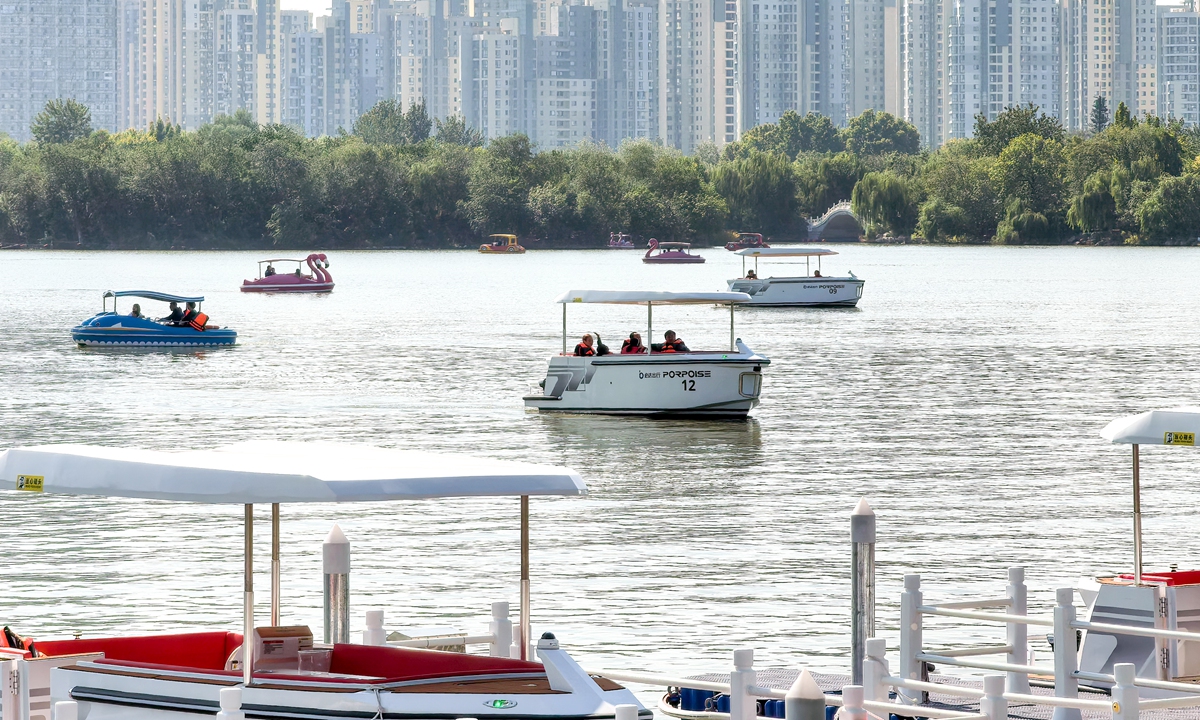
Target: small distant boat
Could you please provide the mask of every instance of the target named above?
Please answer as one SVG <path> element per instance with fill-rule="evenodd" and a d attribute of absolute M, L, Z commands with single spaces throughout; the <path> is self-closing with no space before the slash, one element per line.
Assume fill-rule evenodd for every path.
<path fill-rule="evenodd" d="M 608 244 L 609 249 L 637 249 L 630 235 L 623 233 L 610 233 L 610 238 Z"/>
<path fill-rule="evenodd" d="M 72 329 L 72 338 L 81 347 L 110 346 L 159 347 L 183 347 L 235 345 L 237 331 L 208 324 L 208 316 L 201 311 L 204 296 L 186 297 L 151 291 L 131 290 L 127 291 L 106 291 L 102 297 L 102 312 L 84 321 Z M 176 325 L 154 320 L 145 316 L 122 315 L 117 313 L 117 298 L 130 297 L 182 304 L 195 303 L 197 314 L 189 323 Z M 114 299 L 114 307 L 110 312 L 106 306 L 109 298 Z"/>
<path fill-rule="evenodd" d="M 495 234 L 488 236 L 494 240 L 489 244 L 480 245 L 479 252 L 487 254 L 518 254 L 525 253 L 526 249 L 518 243 L 516 235 L 508 234 Z"/>
<path fill-rule="evenodd" d="M 681 264 L 704 263 L 706 258 L 689 253 L 691 244 L 682 242 L 659 242 L 653 238 L 648 242 L 649 249 L 643 259 L 643 263 L 658 264 Z"/>
<path fill-rule="evenodd" d="M 736 240 L 725 244 L 725 248 L 730 251 L 734 251 L 751 248 L 767 248 L 771 247 L 764 241 L 762 234 L 758 233 L 752 233 L 740 232 L 736 234 Z"/>
<path fill-rule="evenodd" d="M 285 258 L 262 260 L 258 262 L 260 276 L 254 280 L 245 280 L 241 288 L 241 292 L 287 293 L 325 293 L 333 291 L 334 285 L 332 277 L 328 271 L 329 263 L 324 253 L 314 253 L 302 260 Z M 297 263 L 294 272 L 279 273 L 275 271 L 274 263 Z M 310 270 L 310 274 L 304 275 L 301 268 L 306 262 Z"/>

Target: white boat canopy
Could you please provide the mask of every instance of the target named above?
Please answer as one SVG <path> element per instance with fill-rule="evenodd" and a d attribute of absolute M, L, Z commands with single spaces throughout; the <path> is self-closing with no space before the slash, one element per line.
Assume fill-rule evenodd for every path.
<path fill-rule="evenodd" d="M 279 625 L 280 580 L 279 511 L 282 502 L 348 502 L 482 496 L 519 496 L 521 532 L 520 603 L 521 660 L 527 657 L 530 636 L 529 505 L 530 495 L 584 495 L 587 489 L 578 473 L 566 468 L 332 443 L 249 442 L 209 451 L 168 452 L 79 445 L 52 445 L 10 449 L 0 453 L 0 489 L 39 493 L 56 493 L 244 505 L 244 599 L 243 638 L 254 637 L 253 558 L 253 504 L 272 504 L 271 623 Z M 251 685 L 252 663 L 244 662 L 243 683 Z"/>
<path fill-rule="evenodd" d="M 837 255 L 837 251 L 826 249 L 814 249 L 779 247 L 769 248 L 744 248 L 736 251 L 737 255 L 752 257 L 809 257 Z"/>
<path fill-rule="evenodd" d="M 91 446 L 55 445 L 12 449 L 0 452 L 0 489 L 222 504 L 379 501 L 447 497 L 557 495 L 584 495 L 587 489 L 579 474 L 570 469 L 512 462 L 333 443 L 254 442 L 208 451 L 170 452 Z"/>
<path fill-rule="evenodd" d="M 751 300 L 750 294 L 740 292 L 691 292 L 645 291 L 579 290 L 570 290 L 559 296 L 554 302 L 559 303 L 628 304 L 652 303 L 661 305 L 672 304 L 714 304 L 745 303 Z"/>
<path fill-rule="evenodd" d="M 1136 584 L 1140 584 L 1142 577 L 1142 545 L 1140 491 L 1140 444 L 1195 447 L 1195 439 L 1200 430 L 1200 408 L 1183 407 L 1165 410 L 1154 410 L 1112 421 L 1100 433 L 1102 437 L 1116 444 L 1128 444 L 1132 446 L 1134 533 L 1134 576 Z"/>

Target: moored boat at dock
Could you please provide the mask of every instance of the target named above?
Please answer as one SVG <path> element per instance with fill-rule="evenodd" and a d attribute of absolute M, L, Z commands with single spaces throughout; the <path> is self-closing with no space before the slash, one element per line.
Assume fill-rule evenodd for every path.
<path fill-rule="evenodd" d="M 546 376 L 535 393 L 523 397 L 526 408 L 543 412 L 628 415 L 676 415 L 710 417 L 744 417 L 760 400 L 763 367 L 771 360 L 754 352 L 734 335 L 733 307 L 748 300 L 743 292 L 688 292 L 571 290 L 554 301 L 563 305 L 563 353 L 549 358 Z M 654 343 L 635 352 L 576 357 L 567 350 L 567 306 L 579 303 L 645 305 L 647 309 L 647 338 L 653 338 L 653 307 L 671 305 L 730 305 L 730 343 L 727 349 L 709 350 L 656 351 Z"/>

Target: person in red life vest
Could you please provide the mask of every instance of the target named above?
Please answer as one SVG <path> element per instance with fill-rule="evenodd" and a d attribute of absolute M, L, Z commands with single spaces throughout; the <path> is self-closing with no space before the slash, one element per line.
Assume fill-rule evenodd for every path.
<path fill-rule="evenodd" d="M 653 352 L 666 353 L 683 353 L 691 351 L 676 334 L 673 330 L 669 330 L 664 333 L 664 342 L 660 344 L 652 344 L 651 349 Z"/>
<path fill-rule="evenodd" d="M 586 357 L 593 356 L 596 354 L 593 348 L 593 338 L 591 334 L 585 334 L 582 338 L 580 343 L 575 346 L 574 353 L 575 356 Z"/>
<path fill-rule="evenodd" d="M 624 341 L 620 352 L 622 354 L 637 354 L 646 352 L 646 348 L 642 343 L 641 338 L 639 333 L 635 331 L 630 333 L 629 338 Z"/>
<path fill-rule="evenodd" d="M 190 327 L 195 330 L 202 332 L 206 329 L 208 319 L 207 315 L 197 310 L 194 302 L 186 302 L 186 310 L 179 325 Z"/>

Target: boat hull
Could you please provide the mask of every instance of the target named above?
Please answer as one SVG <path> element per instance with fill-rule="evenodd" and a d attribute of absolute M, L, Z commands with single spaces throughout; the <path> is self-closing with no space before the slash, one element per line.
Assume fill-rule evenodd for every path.
<path fill-rule="evenodd" d="M 742 305 L 766 307 L 855 307 L 861 298 L 865 281 L 851 277 L 822 278 L 804 277 L 772 278 L 748 279 L 741 278 L 727 281 L 729 291 L 744 292 L 751 296 L 750 302 Z"/>
<path fill-rule="evenodd" d="M 72 329 L 71 334 L 75 343 L 82 347 L 197 347 L 230 346 L 236 344 L 237 332 L 227 328 L 198 331 L 190 327 L 166 326 L 145 318 L 136 318 L 108 313 L 103 313 L 92 317 Z"/>
<path fill-rule="evenodd" d="M 246 280 L 240 288 L 242 292 L 273 293 L 327 293 L 332 291 L 334 287 L 334 282 L 324 282 L 307 278 L 283 275 L 278 275 L 254 280 Z"/>
<path fill-rule="evenodd" d="M 526 409 L 551 413 L 742 418 L 758 404 L 761 392 L 761 368 L 770 361 L 740 345 L 738 352 L 707 352 L 678 354 L 610 355 L 599 357 L 554 356 L 550 358 L 541 394 L 523 397 Z"/>
<path fill-rule="evenodd" d="M 685 255 L 687 256 L 666 257 L 661 255 L 652 257 L 644 257 L 643 262 L 649 264 L 688 264 L 705 263 L 705 258 L 699 256 Z"/>

